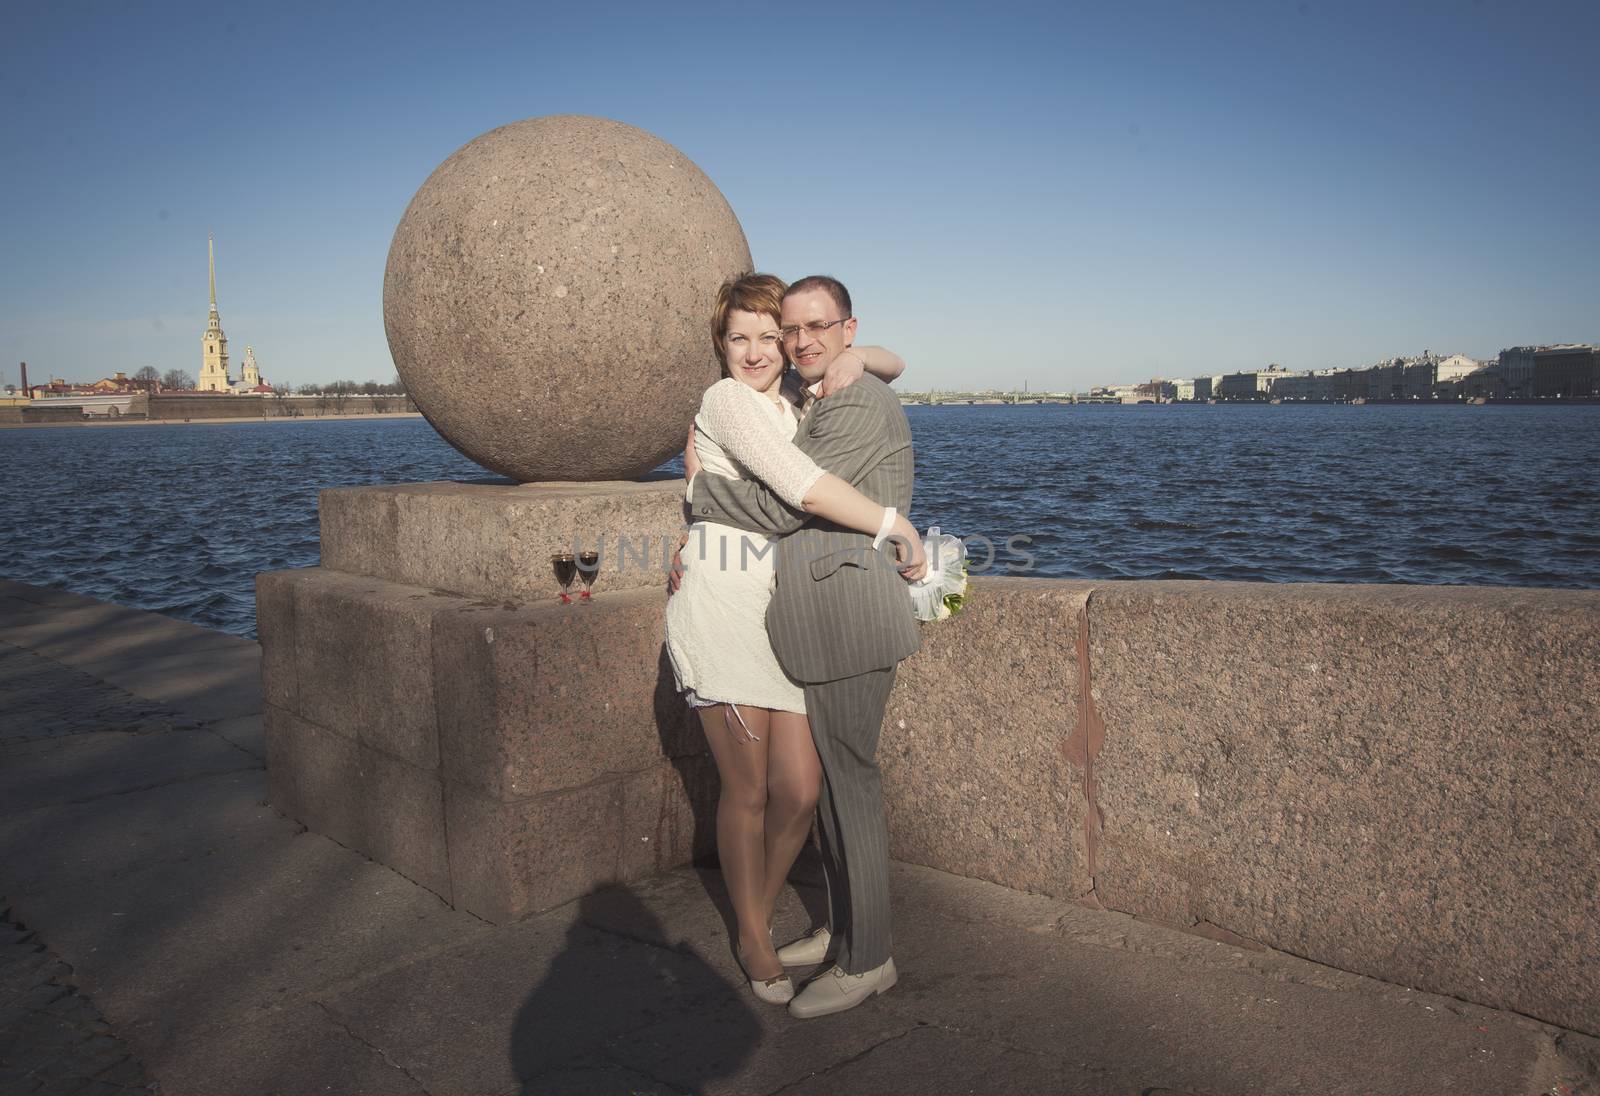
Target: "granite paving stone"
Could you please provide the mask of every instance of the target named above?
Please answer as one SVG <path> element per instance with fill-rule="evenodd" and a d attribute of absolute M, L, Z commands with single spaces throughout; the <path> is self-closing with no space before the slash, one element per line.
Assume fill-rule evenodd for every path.
<path fill-rule="evenodd" d="M 433 893 L 315 833 L 300 833 L 237 860 L 227 854 L 166 862 L 116 877 L 15 897 L 19 911 L 35 923 L 48 926 L 51 945 L 63 953 L 82 957 L 75 964 L 98 1003 L 147 1049 L 147 1061 L 199 1030 L 236 1023 L 343 978 L 485 930 L 482 921 L 448 908 Z"/>
<path fill-rule="evenodd" d="M 275 847 L 302 828 L 266 805 L 264 772 L 260 768 L 207 775 L 120 794 L 112 801 L 97 799 L 0 817 L 0 853 L 7 885 L 23 894 L 86 886 L 95 889 L 128 873 L 152 870 L 170 863 L 230 856 L 250 856 L 254 850 Z"/>
<path fill-rule="evenodd" d="M 51 953 L 32 931 L 7 911 L 0 915 L 0 1094 L 32 1092 L 125 1092 L 146 1090 L 151 1080 L 131 1048 L 113 1033 L 93 1003 L 75 987 L 72 968 Z"/>
<path fill-rule="evenodd" d="M 131 695 L 83 671 L 40 656 L 21 647 L 0 640 L 0 692 L 7 702 L 0 710 L 0 756 L 11 758 L 22 744 L 105 731 L 135 732 L 168 729 L 175 725 L 196 726 L 198 721 L 186 720 L 164 704 Z"/>
<path fill-rule="evenodd" d="M 724 1044 L 749 1048 L 759 1036 L 753 1002 L 740 997 L 727 969 L 691 951 L 652 945 L 589 927 L 582 916 L 594 896 L 515 925 L 502 927 L 460 948 L 438 954 L 342 990 L 325 999 L 327 1009 L 366 1042 L 381 1048 L 436 1096 L 515 1092 L 523 1085 L 557 1068 L 640 1067 L 633 1048 L 635 1033 L 679 1014 L 707 1015 L 723 1007 L 714 1037 Z M 448 1010 L 435 1007 L 438 1001 L 453 1002 Z"/>
<path fill-rule="evenodd" d="M 958 920 L 934 914 L 899 919 L 895 946 L 903 977 L 885 1006 L 937 1026 L 990 1039 L 1027 1052 L 1088 1063 L 1140 1082 L 1208 1092 L 1311 1092 L 1368 1096 L 1372 1093 L 1491 1092 L 1508 1077 L 1528 1077 L 1537 1061 L 1540 1034 L 1533 1026 L 1503 1015 L 1492 1026 L 1467 1022 L 1442 1007 L 1373 998 L 1205 966 L 1188 966 L 1138 952 L 1100 948 L 997 921 Z"/>
<path fill-rule="evenodd" d="M 0 781 L 25 767 L 38 796 L 0 822 L 0 1093 L 157 1091 L 184 1096 L 347 1093 L 375 1096 L 691 1094 L 1043 1092 L 1105 1096 L 1230 1096 L 1301 1093 L 1377 1096 L 1600 1096 L 1600 1040 L 1518 1015 L 1341 971 L 1240 940 L 1206 924 L 1179 928 L 901 863 L 891 867 L 899 986 L 852 1012 L 803 1023 L 754 999 L 728 952 L 729 909 L 719 873 L 703 865 L 604 890 L 502 927 L 450 908 L 419 885 L 284 817 L 267 805 L 261 759 L 246 746 L 259 727 L 236 673 L 249 654 L 230 642 L 200 675 L 226 694 L 217 700 L 200 688 L 181 705 L 125 687 L 138 670 L 137 645 L 102 656 L 118 680 L 57 659 L 74 629 L 106 616 L 92 601 L 0 582 L 0 707 L 24 695 L 49 735 L 0 734 Z M 825 903 L 814 850 L 806 851 L 778 908 L 776 934 L 786 940 L 814 925 Z M 113 638 L 176 636 L 144 653 L 167 673 L 175 657 L 204 658 L 193 636 L 117 612 Z M 200 761 L 231 750 L 243 768 L 218 773 Z"/>
<path fill-rule="evenodd" d="M 154 732 L 101 731 L 57 740 L 35 741 L 16 745 L 6 753 L 4 769 L 0 769 L 0 817 L 51 805 L 79 802 L 184 780 L 196 776 L 259 769 L 260 759 L 205 729 L 176 731 L 165 729 Z"/>
<path fill-rule="evenodd" d="M 1017 1050 L 1001 1044 L 926 1025 L 912 1028 L 872 1046 L 868 1051 L 810 1076 L 784 1091 L 787 1096 L 827 1096 L 837 1093 L 928 1092 L 951 1096 L 987 1096 L 994 1093 L 1049 1093 L 1053 1096 L 1104 1096 L 1111 1093 L 1150 1094 L 1130 1078 L 1113 1076 L 1085 1062 L 1074 1063 L 1060 1058 Z"/>

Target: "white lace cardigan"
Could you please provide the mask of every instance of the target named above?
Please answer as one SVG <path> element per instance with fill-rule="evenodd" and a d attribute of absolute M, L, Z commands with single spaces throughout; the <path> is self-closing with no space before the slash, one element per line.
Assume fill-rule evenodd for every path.
<path fill-rule="evenodd" d="M 707 389 L 695 419 L 696 449 L 704 472 L 732 479 L 758 479 L 789 505 L 800 509 L 806 493 L 825 472 L 792 442 L 798 422 L 792 403 L 782 398 L 776 404 L 767 396 L 734 378 L 723 378 Z M 686 495 L 692 502 L 693 480 L 686 487 Z"/>

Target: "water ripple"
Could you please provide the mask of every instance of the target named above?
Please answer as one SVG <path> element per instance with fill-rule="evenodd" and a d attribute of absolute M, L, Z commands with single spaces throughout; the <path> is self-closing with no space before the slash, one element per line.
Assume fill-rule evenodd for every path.
<path fill-rule="evenodd" d="M 992 572 L 1110 580 L 1149 578 L 1600 587 L 1600 494 L 1590 475 L 1600 407 L 1218 406 L 1184 407 L 910 407 L 918 474 L 914 522 L 989 541 Z M 0 537 L 5 576 L 146 608 L 249 637 L 254 635 L 254 577 L 257 571 L 313 566 L 320 560 L 315 495 L 323 487 L 437 480 L 495 482 L 418 419 L 332 422 L 0 430 L 0 453 L 12 475 Z M 651 478 L 681 473 L 674 461 Z"/>

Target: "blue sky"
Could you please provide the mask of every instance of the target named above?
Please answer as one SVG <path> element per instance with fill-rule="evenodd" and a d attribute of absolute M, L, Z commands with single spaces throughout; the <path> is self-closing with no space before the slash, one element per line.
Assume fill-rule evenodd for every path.
<path fill-rule="evenodd" d="M 480 133 L 520 118 L 564 112 L 609 116 L 646 129 L 679 147 L 717 183 L 742 221 L 758 267 L 788 277 L 831 271 L 852 286 L 864 340 L 892 345 L 911 363 L 902 386 L 1067 388 L 1282 364 L 1293 369 L 1353 366 L 1428 349 L 1486 357 L 1519 342 L 1600 342 L 1600 53 L 1600 4 L 1202 3 L 903 5 L 217 3 L 8 4 L 1 50 L 0 377 L 88 379 L 145 365 L 198 372 L 206 306 L 206 231 L 217 233 L 219 305 L 235 368 L 251 343 L 269 382 L 392 378 L 381 318 L 381 279 L 389 241 L 408 200 L 439 161 Z"/>

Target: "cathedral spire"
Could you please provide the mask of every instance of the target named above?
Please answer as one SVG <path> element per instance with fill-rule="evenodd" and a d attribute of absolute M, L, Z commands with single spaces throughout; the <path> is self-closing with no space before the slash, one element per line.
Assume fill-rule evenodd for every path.
<path fill-rule="evenodd" d="M 220 326 L 215 287 L 215 270 L 214 237 L 208 232 L 208 247 L 210 294 L 210 308 L 207 326 L 203 336 L 203 357 L 198 387 L 200 391 L 228 392 L 231 383 L 228 371 L 227 339 Z"/>

